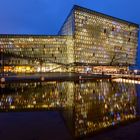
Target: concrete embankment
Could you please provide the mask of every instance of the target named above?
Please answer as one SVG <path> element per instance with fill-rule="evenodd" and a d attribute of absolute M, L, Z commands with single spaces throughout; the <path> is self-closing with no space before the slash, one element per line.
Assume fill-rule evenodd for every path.
<path fill-rule="evenodd" d="M 63 81 L 78 80 L 89 80 L 105 78 L 111 78 L 111 76 L 109 75 L 93 74 L 72 73 L 44 73 L 42 74 L 25 75 L 21 75 L 7 76 L 4 77 L 5 79 L 4 83 L 5 82 L 15 82 L 22 81 L 20 82 L 24 81 L 22 82 L 26 81 L 30 82 L 31 81 L 58 81 L 56 80 L 60 81 L 58 80 Z"/>

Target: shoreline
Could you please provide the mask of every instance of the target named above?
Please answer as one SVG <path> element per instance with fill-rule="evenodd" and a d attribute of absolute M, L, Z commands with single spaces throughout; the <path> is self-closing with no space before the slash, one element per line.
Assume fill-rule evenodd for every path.
<path fill-rule="evenodd" d="M 94 74 L 89 74 L 77 73 L 46 73 L 44 74 L 25 75 L 20 75 L 10 76 L 2 77 L 5 78 L 5 81 L 0 83 L 16 82 L 36 82 L 51 81 L 73 81 L 86 80 L 101 79 L 111 79 L 111 75 Z M 1 76 L 0 79 L 2 78 Z"/>

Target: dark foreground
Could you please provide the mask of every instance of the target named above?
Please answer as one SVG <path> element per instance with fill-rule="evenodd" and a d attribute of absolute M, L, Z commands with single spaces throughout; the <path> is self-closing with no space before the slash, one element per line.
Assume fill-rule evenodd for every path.
<path fill-rule="evenodd" d="M 16 112 L 10 113 L 0 113 L 0 140 L 71 140 L 73 139 L 69 133 L 68 129 L 67 129 L 59 112 L 49 111 L 47 112 L 22 112 L 14 113 Z M 83 139 L 90 140 L 139 140 L 140 125 L 140 121 L 133 123 L 110 130 L 105 132 L 103 132 L 92 137 L 86 138 Z"/>

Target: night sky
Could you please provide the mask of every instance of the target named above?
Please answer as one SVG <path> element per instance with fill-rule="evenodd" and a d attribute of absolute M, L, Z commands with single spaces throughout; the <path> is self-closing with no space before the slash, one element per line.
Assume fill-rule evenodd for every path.
<path fill-rule="evenodd" d="M 74 4 L 88 8 L 96 11 L 110 15 L 116 17 L 140 24 L 140 0 L 0 0 L 0 34 L 47 34 L 45 35 L 57 34 L 57 33 Z"/>

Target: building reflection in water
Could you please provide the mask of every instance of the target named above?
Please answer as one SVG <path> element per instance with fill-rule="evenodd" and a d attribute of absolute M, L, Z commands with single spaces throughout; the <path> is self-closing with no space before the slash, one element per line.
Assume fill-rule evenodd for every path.
<path fill-rule="evenodd" d="M 54 82 L 32 83 L 12 83 L 4 85 L 1 85 L 0 104 L 0 111 L 14 111 L 37 110 L 41 109 L 50 110 L 56 110 L 61 111 L 63 117 L 67 125 L 70 129 L 73 135 L 77 137 L 87 135 L 107 127 L 113 126 L 120 123 L 136 119 L 137 115 L 139 112 L 139 102 L 137 96 L 139 86 L 133 83 L 117 82 L 105 80 L 98 80 L 90 82 Z"/>
<path fill-rule="evenodd" d="M 69 101 L 73 92 L 71 86 L 73 87 L 73 83 L 65 83 L 49 82 L 43 83 L 13 83 L 5 85 L 1 85 L 1 90 L 2 94 L 0 96 L 0 107 L 1 111 L 20 110 L 22 111 L 24 109 L 31 109 L 35 110 L 42 109 L 60 109 L 64 107 L 72 105 L 71 104 L 71 102 Z"/>

